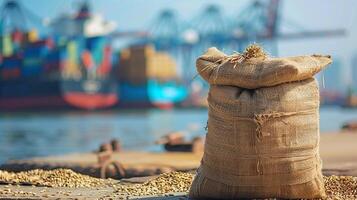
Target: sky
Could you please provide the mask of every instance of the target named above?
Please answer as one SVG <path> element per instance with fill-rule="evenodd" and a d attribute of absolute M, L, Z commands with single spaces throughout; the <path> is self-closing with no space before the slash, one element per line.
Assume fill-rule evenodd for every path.
<path fill-rule="evenodd" d="M 281 17 L 280 25 L 280 32 L 316 31 L 323 30 L 346 29 L 347 35 L 339 37 L 285 40 L 278 40 L 278 47 L 279 56 L 288 56 L 306 54 L 328 54 L 339 60 L 344 68 L 341 79 L 346 83 L 351 82 L 351 62 L 352 58 L 357 52 L 357 1 L 353 0 L 301 0 L 297 1 L 289 0 L 282 0 L 280 13 Z M 222 0 L 218 1 L 208 0 L 90 0 L 94 12 L 103 14 L 106 19 L 116 21 L 119 31 L 134 30 L 143 30 L 148 29 L 159 12 L 163 9 L 169 8 L 176 10 L 180 19 L 188 22 L 200 14 L 206 5 L 213 4 L 219 5 L 228 19 L 234 20 L 246 5 L 252 1 L 248 0 Z M 35 13 L 39 16 L 51 19 L 55 17 L 59 14 L 74 10 L 79 4 L 80 0 L 19 0 L 24 6 Z M 6 0 L 0 0 L 1 3 Z"/>

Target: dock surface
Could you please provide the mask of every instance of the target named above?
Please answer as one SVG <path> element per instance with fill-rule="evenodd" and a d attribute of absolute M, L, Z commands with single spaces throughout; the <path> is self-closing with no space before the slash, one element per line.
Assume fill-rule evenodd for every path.
<path fill-rule="evenodd" d="M 324 175 L 344 175 L 357 176 L 357 133 L 326 133 L 321 135 L 320 148 L 320 152 L 323 162 L 323 171 Z M 0 199 L 40 199 L 44 198 L 49 199 L 115 199 L 125 198 L 115 194 L 113 188 L 56 188 L 44 187 L 22 186 L 0 185 Z M 184 153 L 173 153 L 169 152 L 157 153 L 133 152 L 114 153 L 113 159 L 120 161 L 127 168 L 133 167 L 144 169 L 148 167 L 166 167 L 179 170 L 194 169 L 199 165 L 202 154 Z M 55 166 L 60 164 L 64 166 L 83 166 L 96 165 L 97 161 L 97 157 L 95 153 L 87 153 L 85 154 L 75 154 L 60 156 L 55 156 L 16 161 L 12 161 L 7 164 L 24 165 L 50 165 Z M 186 194 L 177 193 L 164 196 L 152 196 L 132 197 L 132 199 L 179 199 L 188 199 Z M 142 183 L 156 176 L 144 177 L 133 178 L 122 180 L 128 184 Z"/>
<path fill-rule="evenodd" d="M 151 152 L 127 152 L 113 152 L 111 156 L 111 160 L 118 162 L 123 166 L 126 172 L 124 177 L 128 178 L 140 176 L 148 176 L 171 171 L 186 171 L 195 170 L 199 165 L 203 153 L 176 152 L 159 152 L 155 153 Z M 98 157 L 97 153 L 80 153 L 76 154 L 71 154 L 59 156 L 53 156 L 10 161 L 0 166 L 0 170 L 12 171 L 16 172 L 37 169 L 45 169 L 47 170 L 61 168 L 66 168 L 71 169 L 76 172 L 96 177 L 100 177 L 101 164 L 98 161 Z M 107 177 L 117 178 L 113 176 L 109 176 Z"/>
<path fill-rule="evenodd" d="M 159 173 L 176 170 L 181 171 L 187 171 L 195 169 L 199 166 L 202 155 L 202 153 L 172 152 L 126 152 L 112 153 L 112 159 L 121 163 L 128 172 L 127 178 L 139 176 L 147 176 Z M 321 134 L 320 148 L 320 152 L 323 162 L 323 168 L 324 174 L 352 175 L 357 176 L 357 133 L 346 132 L 344 133 L 325 133 Z M 79 154 L 72 154 L 60 156 L 54 156 L 35 158 L 23 160 L 16 160 L 10 161 L 0 166 L 0 169 L 12 171 L 21 171 L 39 168 L 44 169 L 67 168 L 71 169 L 77 172 L 93 176 L 99 177 L 98 155 L 95 153 L 81 153 Z"/>
<path fill-rule="evenodd" d="M 123 196 L 116 194 L 114 189 L 109 187 L 103 188 L 76 188 L 54 187 L 40 187 L 26 186 L 4 185 L 0 185 L 0 199 L 27 199 L 31 200 L 40 199 L 76 199 L 80 200 L 85 199 L 130 199 L 164 200 L 184 200 L 189 199 L 185 193 L 173 193 L 164 195 L 156 196 L 139 196 L 131 197 Z"/>
<path fill-rule="evenodd" d="M 343 132 L 341 133 L 326 133 L 321 135 L 320 148 L 320 153 L 323 163 L 323 173 L 326 175 L 344 175 L 357 176 L 357 132 Z"/>

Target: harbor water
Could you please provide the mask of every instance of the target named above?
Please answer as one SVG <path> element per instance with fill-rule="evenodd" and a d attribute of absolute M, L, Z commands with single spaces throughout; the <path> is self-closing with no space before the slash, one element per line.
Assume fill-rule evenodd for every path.
<path fill-rule="evenodd" d="M 109 140 L 115 138 L 120 140 L 124 149 L 129 150 L 162 151 L 162 147 L 154 144 L 155 140 L 171 131 L 184 131 L 188 140 L 195 136 L 201 136 L 205 135 L 205 128 L 207 120 L 207 109 L 185 109 L 166 111 L 161 110 L 129 111 L 113 111 L 91 112 L 77 111 L 63 112 L 19 113 L 0 113 L 0 164 L 12 159 L 23 159 L 32 157 L 54 155 L 81 152 L 87 152 L 97 150 L 100 144 Z M 357 119 L 357 109 L 345 109 L 337 107 L 322 107 L 320 113 L 320 124 L 322 134 L 339 130 L 343 123 Z"/>

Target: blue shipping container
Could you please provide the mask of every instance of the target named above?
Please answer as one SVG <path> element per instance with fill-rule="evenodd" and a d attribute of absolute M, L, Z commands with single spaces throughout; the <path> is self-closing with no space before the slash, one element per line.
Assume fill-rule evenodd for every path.
<path fill-rule="evenodd" d="M 17 68 L 22 66 L 22 59 L 19 57 L 5 57 L 3 58 L 2 67 L 5 68 Z"/>
<path fill-rule="evenodd" d="M 27 77 L 31 77 L 38 76 L 42 74 L 43 69 L 42 65 L 35 66 L 34 64 L 34 66 L 23 68 L 22 67 L 21 72 L 22 76 Z"/>
<path fill-rule="evenodd" d="M 24 57 L 27 58 L 29 58 L 44 57 L 48 54 L 49 50 L 47 47 L 43 47 L 39 48 L 26 48 L 24 51 Z"/>

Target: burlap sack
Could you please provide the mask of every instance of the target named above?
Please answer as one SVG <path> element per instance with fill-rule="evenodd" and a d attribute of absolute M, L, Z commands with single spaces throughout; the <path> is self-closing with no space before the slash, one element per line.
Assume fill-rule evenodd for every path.
<path fill-rule="evenodd" d="M 261 57 L 248 59 L 241 56 L 227 56 L 215 48 L 211 48 L 197 60 L 197 70 L 202 77 L 211 84 L 208 98 L 209 106 L 208 134 L 207 134 L 204 154 L 201 165 L 193 182 L 189 194 L 191 198 L 223 198 L 227 199 L 246 198 L 268 198 L 272 197 L 293 199 L 306 198 L 320 198 L 325 196 L 319 151 L 319 95 L 318 86 L 313 76 L 331 62 L 331 58 L 327 56 L 304 56 L 284 58 L 269 58 Z"/>

